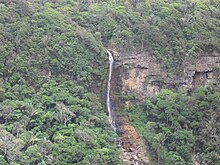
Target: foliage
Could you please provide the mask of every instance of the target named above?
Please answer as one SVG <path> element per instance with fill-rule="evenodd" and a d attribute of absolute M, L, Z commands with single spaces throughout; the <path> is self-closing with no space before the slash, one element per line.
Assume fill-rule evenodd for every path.
<path fill-rule="evenodd" d="M 99 0 L 85 3 L 88 6 L 79 12 L 75 10 L 73 18 L 77 23 L 88 29 L 93 33 L 100 33 L 102 42 L 105 44 L 124 52 L 128 53 L 132 51 L 149 51 L 170 71 L 174 72 L 179 70 L 186 59 L 215 51 L 219 51 L 220 37 L 220 23 L 219 0 L 205 1 L 188 0 L 184 1 L 164 0 L 155 0 L 135 1 L 131 0 L 121 1 L 114 1 L 110 0 L 104 1 Z"/>
<path fill-rule="evenodd" d="M 100 39 L 75 21 L 72 15 L 76 10 L 75 5 L 79 5 L 77 2 L 66 0 L 55 1 L 15 0 L 8 1 L 4 0 L 0 2 L 0 114 L 0 164 L 17 164 L 26 165 L 49 164 L 120 164 L 118 156 L 118 152 L 114 144 L 116 136 L 109 123 L 100 99 L 101 89 L 95 82 L 101 82 L 105 77 L 107 69 L 105 51 Z"/>
<path fill-rule="evenodd" d="M 6 98 L 0 104 L 0 116 L 1 128 L 0 132 L 1 136 L 0 141 L 0 150 L 5 162 L 11 163 L 26 164 L 37 164 L 41 163 L 50 164 L 90 164 L 93 157 L 92 164 L 116 164 L 119 162 L 116 148 L 113 146 L 115 135 L 109 124 L 106 116 L 104 113 L 96 95 L 87 92 L 84 88 L 69 81 L 59 81 L 51 80 L 41 86 L 42 87 L 36 92 L 31 95 L 21 95 L 24 97 L 19 97 L 20 93 L 15 90 L 20 90 L 19 88 L 15 89 L 13 93 L 8 89 L 6 89 Z M 92 105 L 96 102 L 97 105 Z"/>
<path fill-rule="evenodd" d="M 0 56 L 1 62 L 1 68 L 0 66 L 1 76 L 6 80 L 12 81 L 15 83 L 21 83 L 28 80 L 28 83 L 36 86 L 52 77 L 63 77 L 77 81 L 89 85 L 88 82 L 97 77 L 102 78 L 104 71 L 102 65 L 104 58 L 103 54 L 104 50 L 101 42 L 95 39 L 93 35 L 82 27 L 71 21 L 71 17 L 66 17 L 69 15 L 64 15 L 60 9 L 62 4 L 56 4 L 48 2 L 41 6 L 41 5 L 34 1 L 27 2 L 23 0 L 11 1 L 11 3 L 5 2 L 1 3 L 1 34 L 1 52 Z M 99 72 L 95 68 L 100 67 Z"/>
<path fill-rule="evenodd" d="M 211 165 L 220 163 L 219 155 L 220 151 L 218 146 L 220 129 L 219 120 L 219 109 L 220 105 L 219 102 L 220 92 L 218 89 L 206 88 L 200 88 L 193 91 L 191 95 L 187 96 L 183 93 L 176 93 L 166 89 L 161 91 L 159 95 L 147 99 L 144 105 L 137 107 L 131 106 L 127 108 L 128 115 L 130 120 L 136 127 L 140 133 L 141 133 L 148 144 L 158 164 L 192 164 L 192 153 L 196 153 L 198 160 L 203 164 Z"/>
<path fill-rule="evenodd" d="M 106 76 L 107 71 L 105 46 L 123 52 L 137 51 L 141 52 L 150 51 L 170 71 L 178 71 L 186 59 L 219 50 L 220 38 L 220 21 L 219 0 L 206 1 L 192 0 L 181 1 L 167 0 L 96 0 L 90 1 L 68 0 L 0 0 L 0 135 L 0 163 L 9 164 L 120 164 L 114 142 L 115 135 L 109 124 L 100 99 L 101 89 L 100 85 Z M 186 164 L 192 161 L 190 155 L 192 151 L 197 152 L 202 164 L 219 164 L 219 153 L 217 137 L 219 133 L 218 117 L 219 103 L 219 93 L 212 90 L 200 89 L 188 97 L 166 90 L 156 97 L 147 100 L 146 104 L 141 108 L 133 107 L 128 108 L 130 119 L 137 125 L 139 132 L 145 132 L 144 136 L 156 156 L 158 163 L 165 162 L 169 164 Z M 138 96 L 128 96 L 133 98 Z"/>

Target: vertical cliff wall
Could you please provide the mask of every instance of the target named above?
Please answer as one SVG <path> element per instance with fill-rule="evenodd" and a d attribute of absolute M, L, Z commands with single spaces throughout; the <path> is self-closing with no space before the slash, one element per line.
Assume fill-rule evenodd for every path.
<path fill-rule="evenodd" d="M 141 97 L 148 95 L 154 95 L 158 93 L 162 88 L 174 89 L 175 90 L 180 89 L 184 89 L 189 91 L 196 87 L 206 86 L 209 84 L 216 84 L 220 83 L 220 77 L 219 73 L 220 67 L 220 53 L 215 52 L 186 60 L 183 65 L 180 69 L 179 74 L 174 74 L 166 72 L 162 65 L 152 56 L 148 52 L 142 53 L 133 53 L 127 54 L 119 53 L 115 51 L 114 54 L 115 54 L 116 64 L 115 68 L 120 76 L 118 76 L 120 80 L 116 80 L 121 82 L 121 88 L 122 92 L 135 92 Z"/>
<path fill-rule="evenodd" d="M 176 68 L 179 69 L 179 74 L 174 74 L 166 71 L 161 63 L 157 61 L 155 57 L 146 52 L 144 53 L 132 53 L 126 54 L 115 51 L 112 50 L 114 56 L 115 62 L 111 85 L 112 87 L 112 94 L 111 94 L 114 106 L 117 116 L 117 132 L 119 135 L 120 146 L 122 150 L 121 158 L 124 163 L 135 164 L 136 162 L 140 164 L 149 164 L 148 152 L 145 146 L 142 142 L 140 137 L 137 133 L 134 127 L 127 121 L 123 111 L 132 101 L 137 104 L 141 101 L 147 96 L 151 96 L 157 94 L 161 89 L 166 88 L 176 90 L 185 90 L 189 92 L 194 88 L 199 87 L 206 86 L 210 84 L 216 85 L 220 84 L 220 54 L 216 52 L 208 54 L 203 55 L 198 58 L 194 58 L 184 61 L 182 68 Z M 136 98 L 132 99 L 132 96 L 137 96 Z"/>

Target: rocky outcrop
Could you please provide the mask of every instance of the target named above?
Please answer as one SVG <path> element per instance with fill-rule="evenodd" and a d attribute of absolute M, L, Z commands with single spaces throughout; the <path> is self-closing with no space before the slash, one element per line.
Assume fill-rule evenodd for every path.
<path fill-rule="evenodd" d="M 196 87 L 205 86 L 211 83 L 215 84 L 220 83 L 220 76 L 218 71 L 217 71 L 220 67 L 220 53 L 215 52 L 211 54 L 207 54 L 201 57 L 197 58 L 190 59 L 184 62 L 183 68 L 179 75 L 173 75 L 166 72 L 162 65 L 158 63 L 154 57 L 147 53 L 141 53 L 121 54 L 114 52 L 116 63 L 115 69 L 119 71 L 122 83 L 121 86 L 123 92 L 136 92 L 140 96 L 144 98 L 147 95 L 154 95 L 158 93 L 162 88 L 174 89 L 183 89 L 190 90 Z"/>
<path fill-rule="evenodd" d="M 121 74 L 122 82 L 122 91 L 133 91 L 137 92 L 140 96 L 144 96 L 147 94 L 146 91 L 151 95 L 151 94 L 155 94 L 159 92 L 160 86 L 162 82 L 162 80 L 160 76 L 166 75 L 161 68 L 159 64 L 157 64 L 155 59 L 153 57 L 146 55 L 140 54 L 134 55 L 136 54 L 133 54 L 129 56 L 118 56 L 117 61 L 116 69 L 119 69 Z"/>
<path fill-rule="evenodd" d="M 147 96 L 151 96 L 157 94 L 161 89 L 165 88 L 177 90 L 184 89 L 190 92 L 190 90 L 196 87 L 205 86 L 211 83 L 214 84 L 220 84 L 220 53 L 214 53 L 205 55 L 199 58 L 190 59 L 184 62 L 182 70 L 179 75 L 173 75 L 167 72 L 157 60 L 152 56 L 146 52 L 144 53 L 134 53 L 126 54 L 120 53 L 112 50 L 113 56 L 114 54 L 115 64 L 113 73 L 111 87 L 112 85 L 112 94 L 111 94 L 114 107 L 116 114 L 122 113 L 120 111 L 124 109 L 126 103 L 133 101 L 137 104 L 143 99 Z M 116 115 L 117 127 L 117 132 L 119 136 L 118 141 L 118 145 L 121 149 L 121 159 L 123 162 L 123 164 L 136 165 L 145 165 L 150 163 L 147 155 L 147 151 L 142 142 L 140 137 L 135 130 L 135 128 L 128 123 L 124 117 L 118 116 Z M 138 99 L 133 99 L 128 98 L 131 93 L 138 94 Z M 198 163 L 195 159 L 194 164 Z"/>
<path fill-rule="evenodd" d="M 125 103 L 125 101 L 123 97 L 127 97 L 128 96 L 124 95 L 123 94 L 124 87 L 122 91 L 123 84 L 123 80 L 121 76 L 121 70 L 117 68 L 121 66 L 117 66 L 119 63 L 119 61 L 116 61 L 115 66 L 113 70 L 111 85 L 111 96 L 112 108 L 115 113 L 113 114 L 116 122 L 116 131 L 118 135 L 117 144 L 121 151 L 120 157 L 123 163 L 123 165 L 145 165 L 149 164 L 149 160 L 147 154 L 147 150 L 140 137 L 133 126 L 128 122 L 127 123 L 126 117 L 120 114 L 120 111 L 124 109 Z M 115 60 L 117 60 L 119 56 L 118 57 L 115 51 L 114 57 L 115 55 Z"/>
<path fill-rule="evenodd" d="M 121 155 L 120 157 L 123 163 L 123 164 L 136 165 L 147 165 L 149 162 L 146 151 L 147 152 L 143 144 L 142 143 L 140 136 L 137 133 L 134 127 L 129 124 L 124 117 L 118 117 L 117 119 L 118 123 L 117 132 L 119 136 L 119 137 L 117 140 L 118 147 L 122 148 L 121 149 Z"/>
<path fill-rule="evenodd" d="M 214 54 L 201 57 L 192 61 L 188 61 L 185 66 L 184 69 L 184 74 L 183 79 L 188 89 L 203 86 L 205 86 L 211 83 L 218 84 L 220 79 L 220 76 L 218 70 L 220 67 L 220 54 L 216 53 L 214 53 Z"/>

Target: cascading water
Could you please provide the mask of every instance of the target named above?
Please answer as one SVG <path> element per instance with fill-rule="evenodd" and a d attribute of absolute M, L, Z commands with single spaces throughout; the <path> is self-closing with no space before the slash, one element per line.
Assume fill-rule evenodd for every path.
<path fill-rule="evenodd" d="M 111 52 L 107 50 L 107 51 L 109 58 L 109 75 L 108 79 L 107 94 L 107 106 L 109 119 L 111 124 L 114 129 L 115 131 L 116 129 L 115 122 L 113 118 L 113 115 L 111 107 L 110 95 L 111 83 L 112 70 L 113 68 L 114 60 Z"/>
<path fill-rule="evenodd" d="M 130 125 L 130 124 L 125 121 L 123 117 L 121 119 L 116 117 L 114 113 L 114 110 L 111 105 L 110 95 L 111 85 L 111 80 L 113 68 L 114 61 L 113 56 L 111 52 L 107 50 L 107 51 L 109 58 L 109 72 L 107 88 L 107 95 L 106 102 L 108 111 L 109 121 L 115 132 L 116 132 L 116 119 L 119 120 L 117 127 L 119 130 L 123 131 L 123 134 L 118 133 L 119 137 L 115 139 L 115 142 L 118 148 L 120 147 L 121 149 L 121 155 L 119 156 L 123 163 L 127 164 L 140 165 L 147 165 L 149 161 L 147 157 L 146 159 L 144 154 L 148 152 L 143 149 L 142 144 L 140 138 L 135 130 L 135 128 Z"/>

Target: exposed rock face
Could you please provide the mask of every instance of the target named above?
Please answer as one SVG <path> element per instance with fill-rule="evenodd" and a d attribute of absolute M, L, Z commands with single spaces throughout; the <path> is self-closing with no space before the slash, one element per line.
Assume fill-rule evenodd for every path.
<path fill-rule="evenodd" d="M 117 117 L 118 125 L 117 131 L 119 135 L 118 144 L 119 148 L 120 146 L 121 148 L 122 153 L 120 157 L 123 163 L 123 164 L 136 165 L 146 165 L 150 162 L 149 161 L 146 155 L 147 154 L 143 144 L 142 145 L 141 139 L 137 133 L 134 127 L 129 124 L 123 117 Z"/>
<path fill-rule="evenodd" d="M 122 91 L 134 91 L 136 92 L 141 96 L 147 95 L 146 94 L 142 92 L 146 91 L 150 94 L 155 94 L 159 92 L 160 86 L 159 75 L 165 75 L 160 67 L 160 65 L 156 63 L 156 61 L 153 57 L 147 56 L 140 54 L 136 55 L 132 55 L 128 57 L 123 57 L 122 55 L 119 59 L 118 63 L 119 70 L 121 70 L 122 85 Z"/>
<path fill-rule="evenodd" d="M 197 87 L 204 86 L 208 85 L 210 83 L 214 83 L 216 84 L 220 82 L 220 76 L 217 70 L 219 67 L 220 69 L 220 54 L 217 53 L 213 54 L 211 55 L 213 56 L 208 55 L 197 59 L 191 62 L 189 60 L 185 67 L 184 71 L 184 75 L 186 86 L 187 84 L 188 89 L 191 88 Z"/>
<path fill-rule="evenodd" d="M 139 96 L 154 95 L 158 93 L 162 88 L 175 89 L 184 89 L 189 90 L 196 87 L 205 86 L 211 83 L 220 83 L 220 74 L 216 71 L 220 66 L 220 53 L 217 52 L 197 58 L 191 59 L 185 62 L 182 72 L 178 75 L 174 75 L 168 74 L 156 60 L 156 59 L 147 53 L 138 54 L 132 53 L 128 55 L 120 54 L 115 52 L 116 56 L 115 55 L 116 61 L 116 69 L 118 69 L 121 75 L 122 82 L 121 86 L 123 92 L 131 92 L 133 91 L 139 94 Z"/>
<path fill-rule="evenodd" d="M 192 59 L 185 61 L 183 69 L 179 75 L 172 75 L 168 73 L 163 69 L 162 65 L 158 63 L 154 57 L 147 53 L 140 54 L 136 53 L 124 54 L 120 54 L 116 51 L 112 51 L 114 56 L 115 61 L 115 65 L 113 73 L 112 82 L 112 100 L 114 103 L 115 108 L 117 112 L 121 111 L 125 107 L 127 98 L 123 99 L 123 95 L 125 97 L 134 92 L 138 94 L 138 99 L 144 98 L 147 96 L 151 96 L 157 94 L 162 88 L 175 89 L 173 90 L 181 89 L 185 89 L 189 91 L 196 87 L 205 86 L 209 84 L 209 83 L 218 84 L 220 83 L 220 53 L 214 53 L 197 58 Z M 149 159 L 147 158 L 146 149 L 142 143 L 140 137 L 132 126 L 122 117 L 116 116 L 117 126 L 117 132 L 119 135 L 118 141 L 122 151 L 121 158 L 123 164 L 136 165 L 145 165 L 149 164 Z M 138 103 L 137 99 L 134 103 Z M 197 163 L 195 159 L 194 164 Z"/>
<path fill-rule="evenodd" d="M 140 137 L 136 131 L 134 127 L 127 122 L 125 117 L 121 116 L 115 116 L 116 120 L 116 125 L 117 129 L 116 131 L 119 136 L 117 140 L 118 147 L 120 147 L 121 151 L 120 157 L 123 163 L 123 165 L 145 165 L 149 164 L 149 161 L 147 155 L 147 151 Z M 122 67 L 117 66 L 120 62 L 116 61 L 116 65 L 113 71 L 111 85 L 111 95 L 112 107 L 116 113 L 116 114 L 120 113 L 121 110 L 124 109 L 125 104 L 122 93 L 122 84 L 125 83 L 121 76 L 122 70 L 118 69 L 118 67 L 120 68 Z M 116 53 L 118 52 L 114 52 L 114 59 L 117 60 L 119 58 L 119 54 Z M 133 76 L 135 80 L 136 76 L 136 73 L 132 73 L 134 74 Z M 132 89 L 139 89 L 131 85 Z M 141 82 L 140 78 L 138 81 Z"/>

